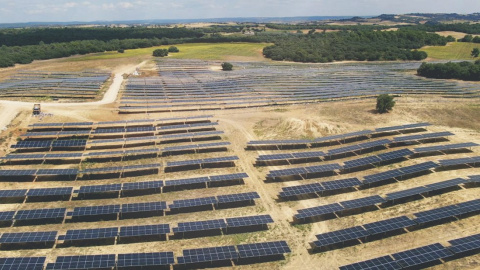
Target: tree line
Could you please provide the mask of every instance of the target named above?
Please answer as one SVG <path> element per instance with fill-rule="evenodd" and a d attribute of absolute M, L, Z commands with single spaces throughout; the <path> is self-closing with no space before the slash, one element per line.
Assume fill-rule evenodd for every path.
<path fill-rule="evenodd" d="M 449 39 L 436 34 L 410 30 L 400 30 L 398 31 L 344 31 L 333 33 L 318 33 L 307 35 L 289 35 L 277 40 L 274 45 L 264 48 L 263 52 L 266 57 L 275 60 L 283 60 L 299 62 L 327 62 L 348 60 L 365 61 L 377 61 L 381 60 L 385 61 L 402 60 L 421 60 L 427 58 L 427 53 L 415 50 L 427 45 L 436 45 L 445 46 Z"/>
<path fill-rule="evenodd" d="M 15 46 L 36 45 L 40 43 L 50 44 L 53 43 L 62 43 L 83 40 L 89 40 L 108 41 L 116 39 L 120 40 L 129 39 L 156 39 L 167 38 L 171 39 L 190 38 L 198 38 L 204 36 L 203 31 L 185 28 L 148 28 L 144 27 L 118 28 L 79 28 L 69 27 L 67 28 L 40 28 L 18 29 L 0 29 L 0 46 L 4 45 L 9 46 Z"/>
<path fill-rule="evenodd" d="M 480 81 L 480 59 L 472 63 L 467 61 L 459 62 L 437 63 L 423 63 L 417 70 L 417 74 L 423 77 L 441 79 L 456 79 L 468 81 Z"/>

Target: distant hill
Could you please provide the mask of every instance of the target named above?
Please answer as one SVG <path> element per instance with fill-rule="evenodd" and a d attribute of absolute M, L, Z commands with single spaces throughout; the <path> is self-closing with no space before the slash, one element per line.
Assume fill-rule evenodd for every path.
<path fill-rule="evenodd" d="M 401 23 L 420 23 L 424 22 L 435 23 L 450 21 L 480 21 L 480 13 L 465 14 L 449 13 L 411 13 L 409 14 L 404 14 L 400 15 L 394 14 L 383 14 L 373 18 L 376 19 L 380 19 L 380 20 L 396 22 Z"/>
<path fill-rule="evenodd" d="M 93 25 L 103 26 L 108 25 L 158 25 L 167 24 L 198 23 L 196 22 L 205 23 L 226 23 L 230 22 L 245 23 L 251 22 L 258 23 L 292 23 L 314 21 L 337 20 L 347 20 L 353 18 L 353 16 L 305 16 L 303 17 L 249 17 L 227 18 L 188 19 L 166 19 L 144 20 L 113 21 L 101 21 L 81 22 L 77 21 L 69 22 L 38 22 L 16 23 L 0 23 L 0 28 L 13 28 L 36 27 L 70 26 Z"/>

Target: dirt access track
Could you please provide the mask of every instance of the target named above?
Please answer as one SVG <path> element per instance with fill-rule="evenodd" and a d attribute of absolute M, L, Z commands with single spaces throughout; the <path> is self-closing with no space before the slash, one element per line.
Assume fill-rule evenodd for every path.
<path fill-rule="evenodd" d="M 123 75 L 132 73 L 136 69 L 141 67 L 148 61 L 144 61 L 137 65 L 129 65 L 121 66 L 113 70 L 114 77 L 112 83 L 100 101 L 90 102 L 68 103 L 41 103 L 43 111 L 44 110 L 52 112 L 52 109 L 61 109 L 63 115 L 68 114 L 68 109 L 74 107 L 82 106 L 86 110 L 92 109 L 101 105 L 107 105 L 115 102 L 121 86 L 124 81 Z M 0 100 L 0 115 L 2 116 L 0 119 L 0 130 L 4 130 L 7 125 L 23 110 L 31 110 L 35 102 L 24 102 L 4 100 Z"/>

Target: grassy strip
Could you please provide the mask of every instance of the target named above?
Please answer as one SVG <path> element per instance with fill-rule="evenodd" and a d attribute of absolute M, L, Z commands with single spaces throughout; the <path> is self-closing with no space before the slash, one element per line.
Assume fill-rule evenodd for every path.
<path fill-rule="evenodd" d="M 473 48 L 480 48 L 480 44 L 459 42 L 453 42 L 455 43 L 450 43 L 445 46 L 437 46 L 425 47 L 419 50 L 426 52 L 429 58 L 437 60 L 471 60 L 475 59 L 471 57 L 471 52 Z"/>
<path fill-rule="evenodd" d="M 168 57 L 179 59 L 191 59 L 214 60 L 218 60 L 222 61 L 227 60 L 238 60 L 261 61 L 265 60 L 262 54 L 263 48 L 272 44 L 260 43 L 193 43 L 189 44 L 182 44 L 174 45 L 181 51 L 178 53 L 170 53 Z M 152 55 L 153 50 L 160 48 L 164 49 L 170 47 L 169 46 L 161 46 L 157 47 L 127 50 L 124 53 L 112 52 L 97 53 L 71 59 L 73 61 L 85 61 L 137 57 L 142 56 L 148 57 Z"/>

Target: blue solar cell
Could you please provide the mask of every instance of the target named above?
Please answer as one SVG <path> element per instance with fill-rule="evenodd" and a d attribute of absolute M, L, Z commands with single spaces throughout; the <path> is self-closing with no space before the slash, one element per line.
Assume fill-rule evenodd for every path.
<path fill-rule="evenodd" d="M 238 245 L 237 246 L 240 258 L 255 258 L 267 256 L 280 255 L 291 252 L 291 251 L 288 245 L 285 241 L 275 241 L 273 242 L 268 242 L 248 244 Z"/>
<path fill-rule="evenodd" d="M 22 270 L 26 269 L 33 270 L 43 270 L 46 258 L 47 257 L 12 257 L 8 258 L 0 258 L 0 269 L 9 270 Z"/>
<path fill-rule="evenodd" d="M 71 256 L 58 256 L 55 263 L 48 263 L 46 268 L 47 270 L 68 269 L 107 269 L 115 267 L 115 254 L 109 254 L 107 255 L 93 255 Z"/>
<path fill-rule="evenodd" d="M 140 253 L 120 254 L 118 255 L 117 266 L 121 268 L 134 267 L 139 267 L 166 266 L 174 264 L 174 257 L 173 252 L 155 252 L 151 253 Z"/>

